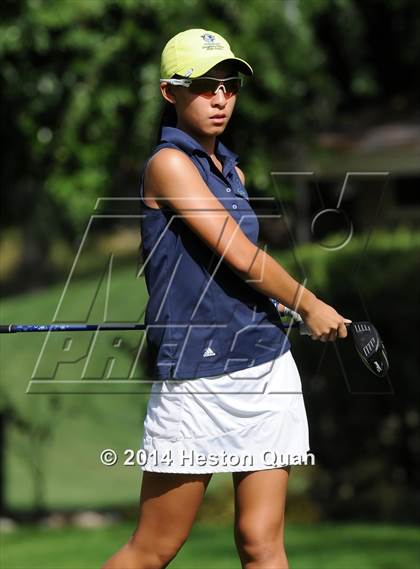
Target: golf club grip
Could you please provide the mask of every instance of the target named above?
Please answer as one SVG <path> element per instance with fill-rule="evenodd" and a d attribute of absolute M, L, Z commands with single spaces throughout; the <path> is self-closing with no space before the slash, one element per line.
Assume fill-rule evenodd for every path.
<path fill-rule="evenodd" d="M 15 331 L 12 329 L 12 325 L 0 325 L 0 333 L 10 333 Z"/>

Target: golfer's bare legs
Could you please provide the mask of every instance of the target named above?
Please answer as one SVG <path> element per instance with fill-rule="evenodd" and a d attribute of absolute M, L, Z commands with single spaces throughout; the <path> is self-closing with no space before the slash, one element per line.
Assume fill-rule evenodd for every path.
<path fill-rule="evenodd" d="M 137 527 L 129 541 L 108 560 L 100 569 L 160 569 L 166 567 L 180 549 L 188 536 L 212 475 L 155 473 L 144 471 L 140 499 L 140 509 Z"/>
<path fill-rule="evenodd" d="M 284 514 L 287 486 L 290 467 L 250 472 L 239 472 L 233 474 L 233 479 L 235 494 L 235 540 L 241 562 L 244 569 L 288 569 L 288 563 L 284 547 Z"/>

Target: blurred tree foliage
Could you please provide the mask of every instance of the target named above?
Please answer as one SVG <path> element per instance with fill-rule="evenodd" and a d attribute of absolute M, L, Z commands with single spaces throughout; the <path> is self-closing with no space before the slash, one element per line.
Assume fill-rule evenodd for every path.
<path fill-rule="evenodd" d="M 384 105 L 397 112 L 409 109 L 419 92 L 413 78 L 417 73 L 420 38 L 418 32 L 420 8 L 416 0 L 377 0 L 367 3 L 360 0 L 229 0 L 88 0 L 7 0 L 1 3 L 0 46 L 0 97 L 3 144 L 1 175 L 2 189 L 2 225 L 25 225 L 26 258 L 23 263 L 39 272 L 45 267 L 50 242 L 58 233 L 71 241 L 79 237 L 100 196 L 137 196 L 139 168 L 153 146 L 162 102 L 158 88 L 160 52 L 168 39 L 181 30 L 199 26 L 226 35 L 235 52 L 249 61 L 256 72 L 239 97 L 236 113 L 223 140 L 241 156 L 251 191 L 269 191 L 271 171 L 279 151 L 276 142 L 306 139 L 319 127 L 331 125 L 341 111 L 358 107 Z"/>

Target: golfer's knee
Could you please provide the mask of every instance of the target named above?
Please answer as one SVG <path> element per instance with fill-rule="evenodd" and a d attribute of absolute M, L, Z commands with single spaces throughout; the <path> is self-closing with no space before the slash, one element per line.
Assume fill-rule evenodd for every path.
<path fill-rule="evenodd" d="M 258 526 L 255 522 L 252 524 L 238 524 L 235 530 L 235 541 L 242 558 L 247 561 L 268 562 L 275 559 L 284 554 L 284 548 L 282 527 L 277 525 L 273 526 Z"/>
<path fill-rule="evenodd" d="M 270 563 L 284 555 L 284 548 L 282 543 L 278 539 L 273 541 L 266 540 L 264 541 L 250 541 L 241 543 L 237 545 L 240 553 L 240 557 L 247 563 L 255 562 L 262 563 Z"/>
<path fill-rule="evenodd" d="M 168 565 L 171 560 L 175 557 L 185 542 L 186 537 L 177 537 L 173 536 L 161 537 L 156 537 L 156 539 L 150 539 L 146 540 L 140 533 L 138 534 L 134 533 L 130 540 L 130 545 L 136 553 L 136 557 L 138 558 L 142 568 L 153 569 L 162 569 Z"/>

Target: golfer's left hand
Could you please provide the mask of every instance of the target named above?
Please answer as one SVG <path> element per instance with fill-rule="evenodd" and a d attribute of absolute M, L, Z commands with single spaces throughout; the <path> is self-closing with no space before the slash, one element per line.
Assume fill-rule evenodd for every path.
<path fill-rule="evenodd" d="M 305 324 L 311 332 L 311 338 L 314 340 L 319 340 L 323 342 L 334 341 L 338 338 L 343 338 L 347 337 L 347 332 L 346 323 L 350 323 L 352 320 L 342 317 L 333 307 L 318 299 L 312 305 L 310 311 L 302 316 Z"/>

